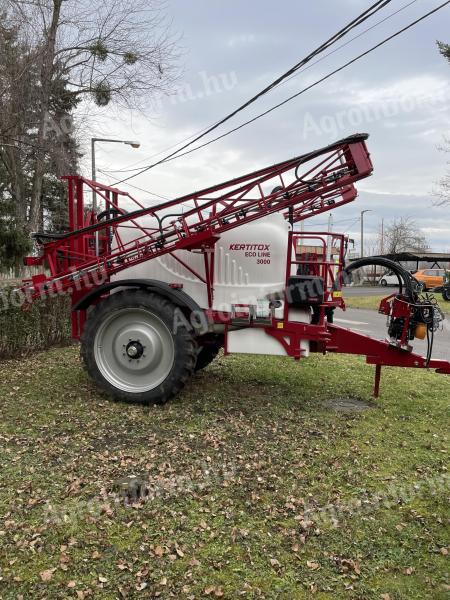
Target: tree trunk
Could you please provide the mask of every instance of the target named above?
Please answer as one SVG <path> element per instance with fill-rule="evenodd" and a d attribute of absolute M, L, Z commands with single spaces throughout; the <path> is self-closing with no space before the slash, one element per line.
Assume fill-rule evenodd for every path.
<path fill-rule="evenodd" d="M 63 0 L 53 0 L 53 7 L 52 20 L 47 33 L 47 38 L 45 42 L 45 49 L 42 56 L 41 75 L 41 86 L 38 131 L 36 141 L 36 154 L 30 202 L 30 209 L 28 223 L 29 232 L 38 230 L 40 219 L 40 209 L 43 181 L 45 173 L 46 139 L 46 122 L 49 106 L 51 85 L 54 69 L 56 38 L 60 18 L 61 6 Z"/>

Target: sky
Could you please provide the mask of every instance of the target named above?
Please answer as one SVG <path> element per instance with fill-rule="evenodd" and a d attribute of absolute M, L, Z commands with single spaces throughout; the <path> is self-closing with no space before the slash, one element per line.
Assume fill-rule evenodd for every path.
<path fill-rule="evenodd" d="M 375 168 L 373 176 L 358 183 L 359 196 L 355 202 L 333 212 L 334 230 L 349 234 L 359 244 L 359 211 L 371 209 L 365 216 L 365 237 L 368 247 L 373 244 L 383 218 L 386 225 L 395 217 L 405 216 L 414 219 L 435 251 L 450 251 L 450 206 L 438 208 L 433 192 L 445 173 L 447 156 L 439 150 L 445 136 L 450 137 L 450 66 L 437 51 L 436 40 L 450 43 L 450 5 L 412 29 L 288 104 L 240 131 L 191 155 L 158 167 L 129 181 L 146 192 L 120 184 L 149 206 L 157 200 L 148 191 L 168 197 L 175 197 L 318 148 L 357 132 L 369 132 L 368 145 Z M 98 145 L 96 155 L 98 169 L 97 180 L 111 183 L 125 176 L 120 170 L 149 164 L 161 152 L 212 124 L 258 92 L 373 3 L 368 0 L 290 0 L 247 2 L 243 0 L 167 0 L 167 13 L 174 35 L 179 37 L 181 75 L 171 96 L 150 100 L 144 114 L 110 108 L 98 112 L 91 135 L 140 140 L 140 149 L 114 144 Z M 320 78 L 440 4 L 442 0 L 417 0 L 404 10 L 277 88 L 221 128 L 219 133 L 248 119 Z M 407 4 L 412 0 L 393 0 L 388 7 L 350 35 L 349 39 Z M 306 230 L 326 226 L 327 217 L 322 216 L 306 221 Z M 89 174 L 90 156 L 88 151 L 83 160 L 84 174 Z"/>

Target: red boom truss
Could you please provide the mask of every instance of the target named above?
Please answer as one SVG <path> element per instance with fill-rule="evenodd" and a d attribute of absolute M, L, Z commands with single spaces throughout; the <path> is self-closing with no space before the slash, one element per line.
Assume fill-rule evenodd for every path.
<path fill-rule="evenodd" d="M 97 282 L 132 266 L 177 250 L 207 249 L 213 247 L 220 234 L 275 212 L 291 212 L 293 221 L 298 222 L 350 202 L 357 196 L 353 183 L 370 175 L 373 169 L 365 143 L 366 135 L 359 134 L 316 152 L 294 158 L 221 184 L 146 209 L 127 193 L 77 176 L 66 177 L 68 184 L 70 232 L 56 236 L 36 236 L 44 242 L 42 256 L 29 258 L 27 264 L 48 264 L 51 274 L 48 279 L 42 276 L 34 277 L 27 289 L 32 299 L 54 292 L 73 291 L 75 282 L 78 291 L 95 286 Z M 97 223 L 91 215 L 86 221 L 84 210 L 84 195 L 87 189 L 105 201 L 106 207 L 123 214 Z M 96 256 L 94 250 L 94 238 L 106 230 L 115 237 L 115 251 L 111 252 L 106 248 Z M 124 226 L 140 229 L 141 236 L 131 242 L 123 243 L 118 230 Z M 146 228 L 138 223 L 138 219 L 147 216 L 154 217 L 159 224 L 158 228 Z M 125 199 L 139 205 L 140 209 L 127 214 L 120 205 Z"/>

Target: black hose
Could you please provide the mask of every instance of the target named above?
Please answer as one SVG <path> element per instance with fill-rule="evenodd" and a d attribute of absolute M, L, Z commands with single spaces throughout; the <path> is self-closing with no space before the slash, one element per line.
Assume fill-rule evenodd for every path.
<path fill-rule="evenodd" d="M 113 208 L 109 208 L 97 214 L 97 221 L 99 222 L 103 220 L 103 219 L 108 220 L 115 217 L 121 216 L 127 212 L 125 211 Z"/>
<path fill-rule="evenodd" d="M 415 302 L 417 298 L 417 292 L 415 283 L 416 281 L 409 271 L 396 262 L 383 257 L 370 257 L 355 260 L 347 267 L 342 272 L 344 276 L 349 276 L 354 271 L 365 266 L 382 266 L 392 271 L 396 274 L 399 281 L 399 289 L 400 295 L 403 291 L 403 287 L 404 285 L 407 296 L 410 300 Z"/>

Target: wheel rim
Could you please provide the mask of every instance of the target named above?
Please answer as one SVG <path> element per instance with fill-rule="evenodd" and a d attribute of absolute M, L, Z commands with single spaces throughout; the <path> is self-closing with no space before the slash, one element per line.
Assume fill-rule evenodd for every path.
<path fill-rule="evenodd" d="M 174 342 L 170 331 L 163 321 L 148 310 L 136 308 L 129 308 L 113 312 L 101 324 L 96 334 L 94 342 L 94 354 L 97 367 L 104 378 L 113 386 L 123 391 L 133 393 L 140 393 L 152 390 L 162 383 L 170 373 L 174 362 Z"/>

